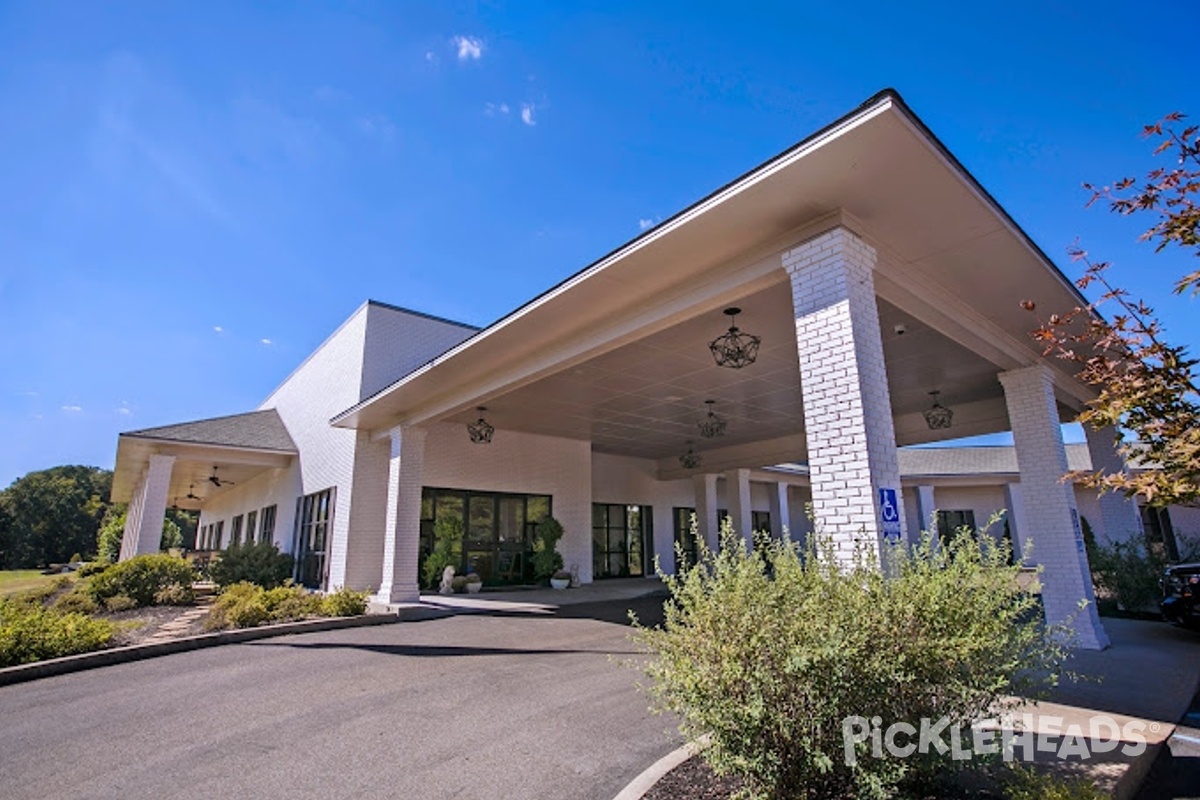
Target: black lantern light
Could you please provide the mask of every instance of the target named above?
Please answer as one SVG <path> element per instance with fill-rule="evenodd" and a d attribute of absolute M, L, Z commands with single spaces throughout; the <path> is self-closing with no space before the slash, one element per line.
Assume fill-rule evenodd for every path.
<path fill-rule="evenodd" d="M 740 369 L 755 362 L 761 342 L 761 337 L 741 332 L 736 325 L 736 316 L 741 312 L 741 308 L 731 307 L 724 310 L 725 314 L 730 317 L 730 326 L 727 332 L 710 343 L 709 348 L 718 366 Z"/>
<path fill-rule="evenodd" d="M 929 429 L 933 430 L 948 429 L 951 427 L 953 414 L 952 410 L 942 405 L 938 402 L 938 396 L 941 392 L 936 390 L 928 393 L 933 397 L 933 403 L 931 407 L 923 413 Z"/>
<path fill-rule="evenodd" d="M 724 435 L 727 423 L 726 419 L 716 414 L 713 408 L 715 401 L 710 399 L 705 401 L 708 407 L 707 416 L 697 423 L 701 434 L 705 438 L 716 438 Z"/>
<path fill-rule="evenodd" d="M 481 406 L 476 408 L 480 415 L 476 423 L 468 423 L 467 428 L 471 442 L 477 444 L 486 444 L 491 442 L 495 428 L 484 419 L 483 414 L 487 409 Z"/>

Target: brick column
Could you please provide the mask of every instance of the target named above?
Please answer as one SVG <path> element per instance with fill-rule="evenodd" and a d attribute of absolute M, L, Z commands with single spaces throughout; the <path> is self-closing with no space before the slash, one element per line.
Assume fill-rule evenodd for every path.
<path fill-rule="evenodd" d="M 136 488 L 128 510 L 122 541 L 120 560 L 125 560 L 134 556 L 159 552 L 171 477 L 175 456 L 154 454 L 150 456 L 147 470 Z"/>
<path fill-rule="evenodd" d="M 846 229 L 836 228 L 784 254 L 783 263 L 791 279 L 802 395 L 816 531 L 831 538 L 841 558 L 848 559 L 859 541 L 877 550 L 883 532 L 879 506 L 880 489 L 894 489 L 898 506 L 903 503 L 894 428 L 873 280 L 875 250 Z M 898 510 L 901 527 L 905 517 L 902 506 Z"/>
<path fill-rule="evenodd" d="M 1110 643 L 1097 615 L 1089 569 L 1072 486 L 1060 480 L 1067 471 L 1066 453 L 1050 373 L 1043 364 L 999 374 L 1003 386 L 1020 471 L 1024 511 L 1031 525 L 1022 538 L 1032 543 L 1032 560 L 1043 567 L 1042 594 L 1047 620 L 1053 624 L 1071 620 L 1081 646 L 1087 649 L 1104 649 Z M 1084 610 L 1077 607 L 1081 601 L 1088 602 Z"/>
<path fill-rule="evenodd" d="M 1134 538 L 1142 534 L 1141 516 L 1136 502 L 1117 492 L 1106 492 L 1099 495 L 1100 520 L 1090 520 L 1098 541 L 1123 542 Z M 1093 470 L 1108 473 L 1118 473 L 1126 468 L 1126 463 L 1116 448 L 1116 431 L 1111 428 L 1096 430 L 1085 424 L 1084 427 Z"/>
<path fill-rule="evenodd" d="M 398 427 L 391 429 L 391 451 L 389 463 L 386 512 L 381 585 L 375 599 L 382 603 L 419 602 L 420 581 L 419 570 L 420 524 L 423 465 L 426 431 L 417 427 Z"/>
<path fill-rule="evenodd" d="M 769 510 L 771 522 L 771 533 L 773 538 L 781 540 L 791 536 L 791 527 L 788 483 L 778 482 L 769 486 Z"/>
<path fill-rule="evenodd" d="M 719 527 L 717 523 L 717 499 L 716 490 L 717 474 L 701 474 L 693 476 L 695 495 L 695 504 L 698 533 L 712 552 L 717 552 L 719 548 Z"/>

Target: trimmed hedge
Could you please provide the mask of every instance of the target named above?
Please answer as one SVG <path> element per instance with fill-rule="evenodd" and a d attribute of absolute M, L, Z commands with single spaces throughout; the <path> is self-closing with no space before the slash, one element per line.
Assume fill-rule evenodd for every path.
<path fill-rule="evenodd" d="M 366 612 L 366 593 L 340 589 L 325 597 L 310 593 L 301 586 L 289 585 L 266 589 L 248 582 L 240 582 L 226 588 L 214 605 L 205 624 L 206 628 L 212 630 L 255 627 L 264 623 L 291 621 L 316 616 L 356 616 Z"/>
<path fill-rule="evenodd" d="M 158 594 L 172 585 L 190 586 L 196 578 L 196 572 L 192 565 L 183 559 L 163 554 L 146 554 L 117 564 L 91 578 L 89 590 L 96 602 L 107 605 L 110 599 L 120 596 L 128 597 L 136 607 L 155 605 Z"/>
<path fill-rule="evenodd" d="M 222 587 L 244 582 L 251 583 L 267 589 L 283 585 L 292 575 L 294 560 L 292 555 L 280 552 L 272 541 L 246 544 L 235 544 L 228 547 L 210 567 L 210 574 L 213 581 Z"/>

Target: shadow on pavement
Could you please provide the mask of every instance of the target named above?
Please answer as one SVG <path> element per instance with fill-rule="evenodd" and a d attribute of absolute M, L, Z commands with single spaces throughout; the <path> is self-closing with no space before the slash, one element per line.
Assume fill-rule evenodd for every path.
<path fill-rule="evenodd" d="M 568 648 L 558 649 L 511 648 L 499 647 L 480 647 L 445 645 L 381 644 L 355 642 L 285 642 L 278 639 L 248 643 L 252 647 L 283 647 L 308 650 L 330 650 L 351 649 L 390 655 L 417 657 L 503 656 L 520 655 L 559 655 L 582 654 L 617 655 L 638 655 L 634 651 L 626 652 L 609 650 L 573 649 Z"/>

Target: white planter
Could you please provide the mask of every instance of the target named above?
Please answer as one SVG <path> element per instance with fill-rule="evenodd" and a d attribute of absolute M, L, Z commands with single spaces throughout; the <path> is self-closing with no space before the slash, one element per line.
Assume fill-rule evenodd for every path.
<path fill-rule="evenodd" d="M 482 587 L 482 583 L 466 583 L 467 592 L 472 594 L 479 593 Z"/>
<path fill-rule="evenodd" d="M 550 578 L 550 584 L 553 589 L 562 590 L 567 589 L 570 583 L 570 578 L 560 579 L 556 578 Z"/>

